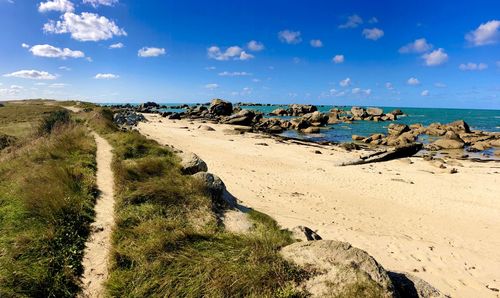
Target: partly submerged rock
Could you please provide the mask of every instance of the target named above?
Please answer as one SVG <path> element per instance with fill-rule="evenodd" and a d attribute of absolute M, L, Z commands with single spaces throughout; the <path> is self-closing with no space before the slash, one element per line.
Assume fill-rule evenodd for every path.
<path fill-rule="evenodd" d="M 183 174 L 187 175 L 191 175 L 195 174 L 199 172 L 206 172 L 208 169 L 207 164 L 200 158 L 195 154 L 190 152 L 184 152 L 179 155 L 181 158 L 181 170 Z"/>
<path fill-rule="evenodd" d="M 366 111 L 368 115 L 375 116 L 382 116 L 384 113 L 382 109 L 378 108 L 370 107 L 369 109 L 368 107 Z"/>
<path fill-rule="evenodd" d="M 314 297 L 397 297 L 393 284 L 384 268 L 372 257 L 363 250 L 353 247 L 349 243 L 331 240 L 321 240 L 317 241 L 298 242 L 285 247 L 280 251 L 284 258 L 311 272 L 311 276 L 303 282 L 300 286 Z"/>

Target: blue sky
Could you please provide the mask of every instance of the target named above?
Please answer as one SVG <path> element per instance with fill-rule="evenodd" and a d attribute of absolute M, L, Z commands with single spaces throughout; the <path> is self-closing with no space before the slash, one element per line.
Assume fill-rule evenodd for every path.
<path fill-rule="evenodd" d="M 26 98 L 80 99 L 101 102 L 139 102 L 150 100 L 161 102 L 205 102 L 215 97 L 238 101 L 281 103 L 293 102 L 322 104 L 481 108 L 500 109 L 500 0 L 458 1 L 397 0 L 391 1 L 196 1 L 66 0 L 0 0 L 0 100 Z"/>

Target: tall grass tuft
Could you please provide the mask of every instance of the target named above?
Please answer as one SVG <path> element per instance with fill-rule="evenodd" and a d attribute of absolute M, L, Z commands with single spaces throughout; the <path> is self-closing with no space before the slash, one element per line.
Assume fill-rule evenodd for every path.
<path fill-rule="evenodd" d="M 58 127 L 66 124 L 70 122 L 71 117 L 69 111 L 65 110 L 60 110 L 52 112 L 48 115 L 49 116 L 44 117 L 39 125 L 38 132 L 39 135 L 48 134 L 52 132 L 52 130 Z"/>

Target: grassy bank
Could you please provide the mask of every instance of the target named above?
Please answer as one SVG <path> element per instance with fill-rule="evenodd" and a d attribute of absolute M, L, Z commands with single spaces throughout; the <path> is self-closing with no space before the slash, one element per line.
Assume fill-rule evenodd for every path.
<path fill-rule="evenodd" d="M 5 131 L 24 138 L 22 144 L 1 153 L 0 162 L 0 297 L 73 297 L 79 291 L 79 277 L 82 272 L 82 253 L 93 215 L 93 206 L 96 194 L 95 185 L 95 143 L 88 131 L 83 125 L 71 121 L 66 113 L 46 114 L 56 111 L 61 111 L 61 107 L 22 103 L 23 104 L 9 104 L 1 108 L 2 121 L 1 126 Z M 11 121 L 13 117 L 20 121 Z M 47 121 L 39 121 L 45 117 Z"/>
<path fill-rule="evenodd" d="M 116 227 L 113 237 L 112 265 L 107 287 L 109 294 L 115 297 L 243 297 L 287 297 L 300 296 L 293 287 L 294 282 L 301 278 L 303 272 L 283 260 L 278 253 L 279 248 L 292 242 L 289 233 L 280 230 L 275 221 L 267 216 L 254 211 L 250 212 L 250 218 L 256 224 L 252 233 L 241 235 L 226 232 L 217 222 L 213 209 L 213 204 L 202 185 L 191 177 L 181 175 L 177 158 L 169 149 L 154 142 L 135 132 L 119 132 L 112 123 L 110 112 L 104 109 L 102 113 L 87 113 L 86 117 L 91 125 L 111 142 L 115 149 L 114 165 L 116 188 Z"/>

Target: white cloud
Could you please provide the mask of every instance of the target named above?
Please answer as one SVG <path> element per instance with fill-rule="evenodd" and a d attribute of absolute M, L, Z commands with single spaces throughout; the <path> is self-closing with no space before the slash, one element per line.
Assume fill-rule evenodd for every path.
<path fill-rule="evenodd" d="M 58 89 L 63 88 L 67 86 L 67 84 L 61 83 L 53 83 L 55 84 L 51 84 L 47 87 L 51 88 L 55 88 Z"/>
<path fill-rule="evenodd" d="M 265 48 L 263 44 L 257 41 L 253 40 L 252 39 L 249 43 L 248 41 L 247 47 L 249 50 L 254 51 L 256 52 L 261 51 Z"/>
<path fill-rule="evenodd" d="M 21 46 L 22 48 L 26 48 L 26 49 L 30 47 L 31 46 L 25 43 L 22 43 Z"/>
<path fill-rule="evenodd" d="M 124 44 L 120 42 L 121 43 L 116 43 L 109 46 L 109 49 L 120 49 L 124 47 Z"/>
<path fill-rule="evenodd" d="M 321 40 L 317 39 L 314 39 L 310 41 L 310 45 L 313 47 L 318 48 L 323 47 L 323 44 Z"/>
<path fill-rule="evenodd" d="M 448 56 L 446 52 L 445 52 L 443 48 L 438 48 L 440 49 L 435 50 L 430 53 L 425 54 L 421 57 L 424 59 L 426 65 L 429 66 L 436 66 L 440 65 L 444 63 L 448 60 Z"/>
<path fill-rule="evenodd" d="M 23 86 L 13 85 L 12 85 L 7 88 L 0 88 L 0 95 L 4 95 L 13 96 L 19 94 L 24 88 Z M 1 87 L 1 83 L 0 85 Z"/>
<path fill-rule="evenodd" d="M 212 71 L 210 70 L 214 70 L 217 68 L 213 66 L 209 66 L 211 67 L 205 67 L 205 70 Z"/>
<path fill-rule="evenodd" d="M 47 33 L 61 34 L 70 33 L 72 38 L 79 41 L 95 41 L 106 40 L 116 36 L 126 36 L 127 34 L 124 29 L 118 27 L 115 22 L 97 14 L 84 12 L 79 15 L 69 12 L 68 12 L 61 16 L 61 20 L 56 22 L 52 20 L 44 25 L 43 30 Z"/>
<path fill-rule="evenodd" d="M 440 88 L 446 88 L 447 86 L 447 85 L 441 82 L 436 82 L 434 85 L 435 87 Z"/>
<path fill-rule="evenodd" d="M 421 92 L 421 96 L 429 96 L 430 94 L 429 90 L 424 90 Z"/>
<path fill-rule="evenodd" d="M 253 74 L 246 72 L 229 72 L 225 71 L 220 73 L 217 75 L 222 76 L 228 76 L 232 77 L 237 76 L 250 76 Z"/>
<path fill-rule="evenodd" d="M 354 88 L 351 90 L 352 94 L 357 95 L 359 94 L 368 96 L 371 95 L 372 91 L 371 89 L 364 89 L 364 90 L 360 88 Z"/>
<path fill-rule="evenodd" d="M 56 76 L 45 71 L 31 70 L 21 70 L 8 74 L 4 74 L 4 77 L 12 77 L 28 79 L 43 80 L 52 80 L 56 79 Z"/>
<path fill-rule="evenodd" d="M 50 11 L 67 12 L 73 12 L 74 10 L 74 6 L 72 2 L 68 0 L 48 0 L 50 1 L 42 2 L 40 3 L 38 8 L 39 12 L 43 12 L 42 13 Z"/>
<path fill-rule="evenodd" d="M 96 8 L 100 5 L 107 6 L 112 6 L 118 3 L 120 1 L 116 0 L 83 0 L 83 3 L 86 3 L 91 5 L 95 8 Z"/>
<path fill-rule="evenodd" d="M 206 89 L 213 90 L 219 88 L 219 85 L 214 83 L 209 83 L 211 84 L 206 84 L 205 87 Z"/>
<path fill-rule="evenodd" d="M 465 38 L 471 45 L 476 46 L 481 46 L 498 43 L 500 40 L 500 20 L 492 20 L 487 22 L 480 25 L 477 29 L 466 34 Z"/>
<path fill-rule="evenodd" d="M 388 90 L 393 90 L 394 88 L 393 84 L 391 82 L 387 82 L 386 81 L 385 86 Z"/>
<path fill-rule="evenodd" d="M 35 56 L 50 58 L 59 58 L 63 59 L 72 58 L 84 58 L 85 54 L 81 51 L 75 51 L 68 48 L 61 49 L 47 44 L 42 45 L 36 45 L 31 48 L 30 52 Z"/>
<path fill-rule="evenodd" d="M 251 82 L 257 83 L 261 82 L 261 80 L 257 78 L 255 78 L 251 80 L 253 81 Z"/>
<path fill-rule="evenodd" d="M 279 40 L 282 42 L 289 44 L 297 44 L 301 42 L 302 40 L 300 31 L 296 31 L 284 30 L 278 33 Z"/>
<path fill-rule="evenodd" d="M 145 58 L 152 57 L 156 57 L 167 54 L 166 53 L 166 51 L 164 48 L 148 47 L 142 47 L 138 52 L 138 56 L 141 57 Z"/>
<path fill-rule="evenodd" d="M 372 17 L 369 21 L 368 19 L 368 23 L 373 24 L 378 23 L 379 22 L 377 18 L 376 17 Z"/>
<path fill-rule="evenodd" d="M 417 78 L 413 77 L 412 77 L 407 80 L 407 84 L 412 85 L 419 85 L 420 83 L 420 82 Z"/>
<path fill-rule="evenodd" d="M 234 60 L 248 60 L 254 58 L 254 56 L 245 52 L 241 47 L 237 46 L 232 46 L 227 48 L 224 52 L 217 46 L 213 46 L 207 49 L 207 54 L 209 58 L 214 59 L 219 61 Z"/>
<path fill-rule="evenodd" d="M 411 43 L 409 43 L 399 49 L 400 54 L 401 53 L 421 53 L 426 52 L 432 49 L 433 45 L 428 43 L 427 42 L 425 38 L 420 38 Z"/>
<path fill-rule="evenodd" d="M 379 39 L 384 36 L 384 31 L 380 29 L 376 28 L 371 28 L 373 29 L 364 29 L 362 32 L 363 36 L 367 39 L 374 40 L 374 41 Z"/>
<path fill-rule="evenodd" d="M 351 85 L 352 83 L 351 79 L 348 77 L 345 79 L 340 81 L 339 84 L 339 85 L 343 87 L 347 87 Z"/>
<path fill-rule="evenodd" d="M 335 64 L 339 64 L 344 62 L 345 58 L 344 60 L 344 55 L 335 55 L 332 59 L 332 60 Z"/>
<path fill-rule="evenodd" d="M 348 28 L 355 28 L 362 24 L 363 22 L 362 18 L 355 14 L 353 15 L 348 17 L 348 19 L 346 23 L 339 25 L 339 28 L 343 29 Z"/>
<path fill-rule="evenodd" d="M 118 79 L 119 77 L 119 75 L 108 73 L 99 73 L 93 78 L 98 79 L 102 79 L 106 80 L 111 79 Z"/>
<path fill-rule="evenodd" d="M 59 68 L 60 70 L 71 71 L 71 68 L 64 66 L 60 66 Z"/>
<path fill-rule="evenodd" d="M 459 69 L 463 71 L 474 71 L 478 70 L 479 71 L 484 70 L 488 68 L 488 65 L 484 63 L 472 63 L 470 62 L 466 64 L 461 64 L 459 65 Z"/>

